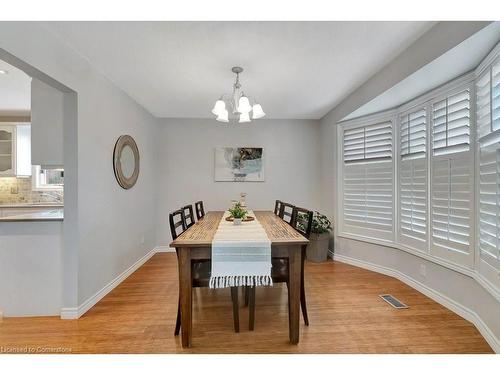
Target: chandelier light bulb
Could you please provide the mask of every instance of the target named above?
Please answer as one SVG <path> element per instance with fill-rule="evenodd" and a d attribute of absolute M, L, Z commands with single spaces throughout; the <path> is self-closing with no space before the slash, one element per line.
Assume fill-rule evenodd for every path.
<path fill-rule="evenodd" d="M 244 123 L 251 122 L 250 117 L 248 112 L 246 113 L 242 113 L 240 114 L 239 123 Z"/>
<path fill-rule="evenodd" d="M 217 100 L 212 111 L 213 114 L 218 116 L 221 112 L 225 110 L 225 103 L 222 99 L 218 99 L 220 100 Z"/>
<path fill-rule="evenodd" d="M 242 85 L 239 78 L 244 69 L 238 66 L 234 66 L 231 70 L 236 76 L 233 85 L 232 93 L 223 94 L 215 103 L 213 108 L 211 111 L 215 116 L 217 121 L 226 123 L 229 122 L 229 115 L 231 115 L 231 120 L 233 123 L 237 119 L 239 123 L 248 123 L 252 121 L 251 119 L 258 119 L 265 116 L 262 106 L 253 100 L 254 105 L 252 107 L 251 102 L 242 89 Z"/>
<path fill-rule="evenodd" d="M 218 113 L 218 117 L 215 119 L 220 122 L 225 122 L 225 123 L 229 122 L 228 117 L 228 111 L 224 108 L 223 110 Z"/>
<path fill-rule="evenodd" d="M 265 116 L 265 112 L 263 110 L 261 105 L 259 104 L 254 104 L 252 108 L 252 118 L 255 119 L 259 119 Z"/>
<path fill-rule="evenodd" d="M 250 105 L 249 99 L 246 96 L 242 95 L 239 100 L 238 105 L 238 112 L 240 112 L 242 114 L 248 114 L 252 109 L 252 107 Z"/>

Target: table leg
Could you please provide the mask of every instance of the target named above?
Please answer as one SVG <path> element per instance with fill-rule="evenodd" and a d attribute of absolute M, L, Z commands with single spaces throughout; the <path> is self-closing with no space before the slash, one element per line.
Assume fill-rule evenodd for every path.
<path fill-rule="evenodd" d="M 299 340 L 300 307 L 300 294 L 301 272 L 301 246 L 289 246 L 289 283 L 288 287 L 289 299 L 289 339 L 292 344 L 298 344 Z"/>
<path fill-rule="evenodd" d="M 181 248 L 179 255 L 179 276 L 181 311 L 181 322 L 182 344 L 183 348 L 191 347 L 192 337 L 192 286 L 191 263 L 191 248 Z"/>

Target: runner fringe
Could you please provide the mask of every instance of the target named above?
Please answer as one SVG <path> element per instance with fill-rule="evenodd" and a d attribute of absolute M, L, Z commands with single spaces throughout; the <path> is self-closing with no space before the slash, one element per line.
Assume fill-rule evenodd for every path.
<path fill-rule="evenodd" d="M 271 286 L 273 285 L 271 276 L 219 276 L 215 277 L 211 277 L 209 283 L 209 288 L 224 288 L 228 287 L 249 286 Z"/>

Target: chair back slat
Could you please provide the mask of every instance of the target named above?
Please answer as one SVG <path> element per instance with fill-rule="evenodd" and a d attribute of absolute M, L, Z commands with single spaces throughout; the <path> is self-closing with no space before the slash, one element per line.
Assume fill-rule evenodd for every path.
<path fill-rule="evenodd" d="M 285 221 L 286 222 L 290 224 L 292 223 L 294 205 L 288 203 L 282 202 L 281 201 L 281 205 L 279 213 L 279 217 Z"/>
<path fill-rule="evenodd" d="M 304 237 L 309 238 L 312 228 L 313 215 L 313 211 L 308 210 L 304 208 L 294 207 L 292 217 L 292 224 L 291 222 L 292 227 L 302 234 Z"/>
<path fill-rule="evenodd" d="M 203 206 L 203 201 L 197 201 L 195 204 L 195 208 L 197 220 L 199 220 L 203 217 L 205 216 L 204 205 Z"/>
<path fill-rule="evenodd" d="M 186 227 L 186 229 L 191 227 L 191 226 L 195 224 L 193 209 L 192 205 L 187 205 L 183 207 L 182 206 L 182 210 L 184 215 L 184 220 Z"/>
<path fill-rule="evenodd" d="M 170 228 L 173 241 L 174 240 L 187 229 L 186 227 L 183 210 L 179 209 L 169 214 L 169 218 Z M 181 227 L 181 231 L 179 233 L 178 230 L 179 227 Z"/>
<path fill-rule="evenodd" d="M 279 216 L 282 203 L 280 200 L 276 200 L 275 203 L 274 214 L 278 216 Z"/>

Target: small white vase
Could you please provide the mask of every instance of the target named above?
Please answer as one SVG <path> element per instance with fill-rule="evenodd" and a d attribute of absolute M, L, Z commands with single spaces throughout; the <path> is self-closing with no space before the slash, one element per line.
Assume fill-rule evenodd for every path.
<path fill-rule="evenodd" d="M 234 218 L 233 220 L 233 224 L 236 225 L 241 225 L 242 223 L 242 219 L 240 218 Z"/>

